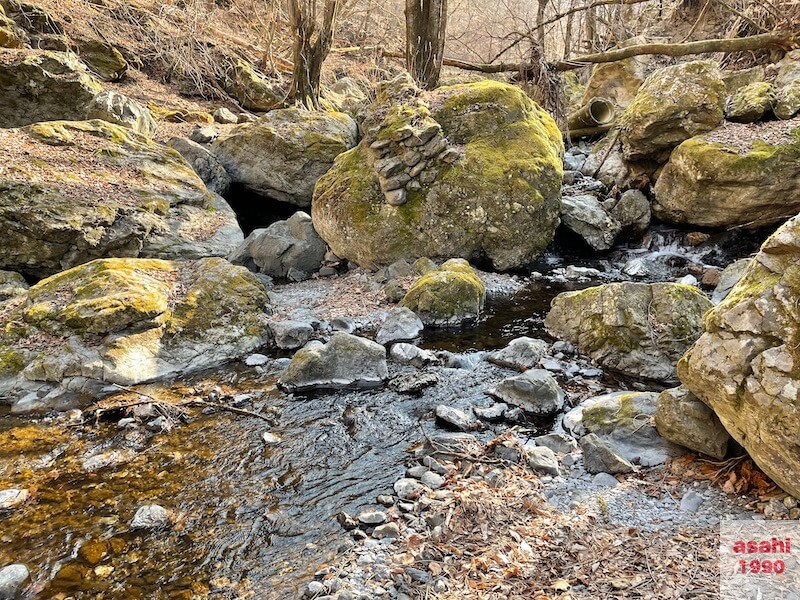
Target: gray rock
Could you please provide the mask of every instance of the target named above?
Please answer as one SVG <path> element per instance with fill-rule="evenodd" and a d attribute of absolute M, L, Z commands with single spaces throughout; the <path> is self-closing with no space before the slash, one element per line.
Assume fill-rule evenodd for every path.
<path fill-rule="evenodd" d="M 618 199 L 605 201 L 603 205 L 610 217 L 620 224 L 621 232 L 634 237 L 639 237 L 647 231 L 651 220 L 651 209 L 649 200 L 640 190 L 632 189 L 624 192 Z"/>
<path fill-rule="evenodd" d="M 264 432 L 261 437 L 264 443 L 269 446 L 276 445 L 282 443 L 283 439 L 279 436 L 270 432 Z"/>
<path fill-rule="evenodd" d="M 439 376 L 435 373 L 411 373 L 399 376 L 389 381 L 389 388 L 396 393 L 409 394 L 417 394 L 428 388 L 433 386 L 439 383 Z"/>
<path fill-rule="evenodd" d="M 87 114 L 87 119 L 100 119 L 132 130 L 148 137 L 152 136 L 156 128 L 156 124 L 149 110 L 130 98 L 112 90 L 106 90 L 96 95 L 89 107 Z"/>
<path fill-rule="evenodd" d="M 554 453 L 550 448 L 527 445 L 524 447 L 528 465 L 533 471 L 540 472 L 555 476 L 558 476 L 560 473 L 558 465 L 558 460 Z"/>
<path fill-rule="evenodd" d="M 269 358 L 265 355 L 255 353 L 257 354 L 252 354 L 246 357 L 245 362 L 246 366 L 263 366 L 269 362 Z"/>
<path fill-rule="evenodd" d="M 86 472 L 94 472 L 104 468 L 115 467 L 130 462 L 139 455 L 133 450 L 129 449 L 115 449 L 93 455 L 85 459 L 82 463 L 82 469 Z"/>
<path fill-rule="evenodd" d="M 167 145 L 177 151 L 189 164 L 195 172 L 203 181 L 210 191 L 222 196 L 228 192 L 231 183 L 230 178 L 225 170 L 213 154 L 203 146 L 186 138 L 174 137 L 169 140 Z"/>
<path fill-rule="evenodd" d="M 207 125 L 203 125 L 197 124 L 190 133 L 189 139 L 199 144 L 208 144 L 214 141 L 219 135 L 219 130 L 215 127 Z"/>
<path fill-rule="evenodd" d="M 395 492 L 401 500 L 413 500 L 419 497 L 419 495 L 428 489 L 425 485 L 414 479 L 407 478 L 403 478 L 394 483 L 393 487 Z"/>
<path fill-rule="evenodd" d="M 9 510 L 18 507 L 27 501 L 30 496 L 29 490 L 9 488 L 11 489 L 5 489 L 0 491 L 0 510 Z"/>
<path fill-rule="evenodd" d="M 213 112 L 213 116 L 215 121 L 221 124 L 238 124 L 238 117 L 233 112 L 228 109 L 224 107 L 220 107 Z"/>
<path fill-rule="evenodd" d="M 490 421 L 498 421 L 503 419 L 509 407 L 506 403 L 499 402 L 487 407 L 473 407 L 473 411 L 479 419 Z"/>
<path fill-rule="evenodd" d="M 389 351 L 389 355 L 392 360 L 400 364 L 411 365 L 419 368 L 438 363 L 436 355 L 432 352 L 407 343 L 397 343 L 392 345 Z"/>
<path fill-rule="evenodd" d="M 653 392 L 617 392 L 588 399 L 565 415 L 563 423 L 574 435 L 580 435 L 587 431 L 593 433 L 612 445 L 628 461 L 645 466 L 653 466 L 664 463 L 669 457 L 679 456 L 685 452 L 682 448 L 660 436 L 652 422 L 657 408 L 658 394 Z"/>
<path fill-rule="evenodd" d="M 281 349 L 292 350 L 303 347 L 309 341 L 313 333 L 313 328 L 309 323 L 300 321 L 288 320 L 284 321 L 271 321 L 270 326 L 276 346 Z"/>
<path fill-rule="evenodd" d="M 345 333 L 352 334 L 358 329 L 356 322 L 352 319 L 348 317 L 336 317 L 330 321 L 331 328 L 335 331 L 341 331 Z"/>
<path fill-rule="evenodd" d="M 393 522 L 381 525 L 375 528 L 371 536 L 376 539 L 395 539 L 399 537 L 400 533 L 398 524 Z"/>
<path fill-rule="evenodd" d="M 511 405 L 517 406 L 526 412 L 538 415 L 546 415 L 555 413 L 563 407 L 565 394 L 556 381 L 545 369 L 531 369 L 520 375 L 505 379 L 492 388 L 485 390 L 485 393 L 501 401 Z"/>
<path fill-rule="evenodd" d="M 0 270 L 0 302 L 4 301 L 23 294 L 29 289 L 29 286 L 21 274 L 11 271 L 6 271 Z"/>
<path fill-rule="evenodd" d="M 288 367 L 279 378 L 279 385 L 285 390 L 291 392 L 323 388 L 355 388 L 374 387 L 383 383 L 388 377 L 385 347 L 369 340 L 341 332 L 335 332 L 327 344 L 303 348 L 296 353 Z"/>
<path fill-rule="evenodd" d="M 12 600 L 17 597 L 21 587 L 23 586 L 30 576 L 28 568 L 22 564 L 11 564 L 0 569 L 0 600 Z"/>
<path fill-rule="evenodd" d="M 434 490 L 441 488 L 445 484 L 445 479 L 443 476 L 433 472 L 434 471 L 428 471 L 423 474 L 420 480 L 423 484 Z"/>
<path fill-rule="evenodd" d="M 713 304 L 718 304 L 724 300 L 735 286 L 745 274 L 747 268 L 750 263 L 750 259 L 745 258 L 736 261 L 725 268 L 720 275 L 720 280 L 713 292 L 711 298 Z"/>
<path fill-rule="evenodd" d="M 708 455 L 718 459 L 723 459 L 727 452 L 730 436 L 712 410 L 684 387 L 680 387 L 663 391 L 658 398 L 655 416 L 655 424 L 659 434 L 667 440 L 696 452 Z"/>
<path fill-rule="evenodd" d="M 562 196 L 561 216 L 563 225 L 584 239 L 590 247 L 597 251 L 601 251 L 610 249 L 621 230 L 620 224 L 606 212 L 603 206 L 595 196 L 590 195 Z"/>
<path fill-rule="evenodd" d="M 609 473 L 601 472 L 596 474 L 592 480 L 593 484 L 600 487 L 614 487 L 619 484 L 619 480 L 615 477 Z"/>
<path fill-rule="evenodd" d="M 684 494 L 680 503 L 680 509 L 689 512 L 697 512 L 705 501 L 705 500 L 701 495 L 691 489 L 690 491 Z"/>
<path fill-rule="evenodd" d="M 160 505 L 154 504 L 149 505 L 145 505 L 139 508 L 136 513 L 130 524 L 131 529 L 159 529 L 168 527 L 170 524 L 170 516 L 168 511 Z"/>
<path fill-rule="evenodd" d="M 548 344 L 542 340 L 526 337 L 522 337 L 512 340 L 505 348 L 492 352 L 486 356 L 486 360 L 497 365 L 521 371 L 523 371 L 534 368 L 546 355 L 548 350 Z"/>
<path fill-rule="evenodd" d="M 560 433 L 551 433 L 533 438 L 537 446 L 545 447 L 551 449 L 553 452 L 566 454 L 576 451 L 578 447 L 577 441 L 572 437 L 566 434 Z"/>
<path fill-rule="evenodd" d="M 385 512 L 377 510 L 368 510 L 360 512 L 357 518 L 359 522 L 365 525 L 372 526 L 376 526 L 386 522 L 387 516 Z"/>
<path fill-rule="evenodd" d="M 444 405 L 438 405 L 435 410 L 437 422 L 447 428 L 459 431 L 469 431 L 479 428 L 479 423 L 472 419 L 464 412 L 458 409 Z"/>
<path fill-rule="evenodd" d="M 274 223 L 265 229 L 258 229 L 252 232 L 236 251 L 228 258 L 232 263 L 246 266 L 252 271 L 256 271 L 275 277 L 288 277 L 292 269 L 305 273 L 318 271 L 325 257 L 327 246 L 315 231 L 310 215 L 299 210 L 287 220 Z"/>
<path fill-rule="evenodd" d="M 385 345 L 395 342 L 406 342 L 416 339 L 421 333 L 424 327 L 423 323 L 417 315 L 409 309 L 404 307 L 396 307 L 391 310 L 378 331 L 376 337 L 377 343 Z"/>
<path fill-rule="evenodd" d="M 627 473 L 633 471 L 633 466 L 614 447 L 594 434 L 591 433 L 580 439 L 580 444 L 583 454 L 585 469 L 591 473 Z"/>

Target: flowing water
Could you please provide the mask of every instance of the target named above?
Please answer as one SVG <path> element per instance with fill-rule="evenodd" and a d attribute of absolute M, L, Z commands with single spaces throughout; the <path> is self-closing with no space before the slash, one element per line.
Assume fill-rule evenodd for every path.
<path fill-rule="evenodd" d="M 289 397 L 276 389 L 274 376 L 256 374 L 255 370 L 237 365 L 169 386 L 145 386 L 144 391 L 160 398 L 189 396 L 217 385 L 229 394 L 248 393 L 254 398 L 249 410 L 270 415 L 271 424 L 256 418 L 222 412 L 207 414 L 196 412 L 171 432 L 154 434 L 138 429 L 122 429 L 112 420 L 86 425 L 70 425 L 66 417 L 37 419 L 0 415 L 0 488 L 27 488 L 34 501 L 0 518 L 0 565 L 21 561 L 30 567 L 33 581 L 26 594 L 32 598 L 152 598 L 237 597 L 251 591 L 254 598 L 276 598 L 297 593 L 321 563 L 334 557 L 344 538 L 333 516 L 342 510 L 352 513 L 373 505 L 375 495 L 389 490 L 401 473 L 406 451 L 421 439 L 420 418 L 444 398 L 480 397 L 486 374 L 448 371 L 434 397 L 421 399 L 379 390 Z M 620 267 L 633 257 L 646 259 L 654 270 L 650 279 L 674 277 L 687 263 L 713 260 L 675 245 L 665 233 L 655 248 L 584 262 L 605 274 L 580 283 L 546 278 L 527 282 L 518 293 L 490 299 L 484 320 L 470 329 L 426 332 L 425 347 L 461 352 L 498 348 L 519 335 L 543 335 L 542 322 L 552 297 L 560 292 L 624 277 Z M 155 533 L 130 530 L 128 524 L 139 505 L 158 503 L 172 510 L 177 523 L 171 530 Z M 117 463 L 89 472 L 83 464 L 87 457 L 116 450 Z M 540 266 L 544 271 L 582 262 L 559 250 Z M 747 254 L 752 243 L 730 251 L 713 246 L 721 261 Z M 267 429 L 284 439 L 279 445 L 266 446 L 260 437 Z"/>

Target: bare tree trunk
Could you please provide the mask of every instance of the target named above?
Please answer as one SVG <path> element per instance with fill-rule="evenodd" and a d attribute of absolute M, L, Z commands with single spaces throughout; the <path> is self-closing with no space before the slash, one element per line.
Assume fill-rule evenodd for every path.
<path fill-rule="evenodd" d="M 596 41 L 597 37 L 595 8 L 591 7 L 586 12 L 584 16 L 584 46 L 588 52 L 596 51 Z"/>
<path fill-rule="evenodd" d="M 571 52 L 572 42 L 572 34 L 573 22 L 574 14 L 570 13 L 566 18 L 566 27 L 564 37 L 564 47 L 563 58 L 566 59 L 570 56 Z"/>
<path fill-rule="evenodd" d="M 323 11 L 322 22 L 318 24 L 316 0 L 288 0 L 289 21 L 294 35 L 293 64 L 293 77 L 289 97 L 295 101 L 310 107 L 319 108 L 320 81 L 322 66 L 331 49 L 336 18 L 339 6 L 339 0 L 325 0 Z"/>
<path fill-rule="evenodd" d="M 405 8 L 406 30 L 406 56 L 407 68 L 417 83 L 424 89 L 431 89 L 435 88 L 439 80 L 442 64 L 445 42 L 447 22 L 447 0 L 406 0 Z"/>
<path fill-rule="evenodd" d="M 539 47 L 540 56 L 546 57 L 545 48 L 545 31 L 544 27 L 540 27 L 539 24 L 543 23 L 545 19 L 545 14 L 548 2 L 548 0 L 537 0 L 537 16 L 536 20 L 537 26 L 537 44 Z"/>

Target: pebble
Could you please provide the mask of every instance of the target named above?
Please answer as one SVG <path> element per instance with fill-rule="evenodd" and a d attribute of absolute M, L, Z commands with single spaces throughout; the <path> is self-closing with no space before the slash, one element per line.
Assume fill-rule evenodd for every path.
<path fill-rule="evenodd" d="M 399 526 L 394 522 L 381 525 L 375 528 L 372 535 L 376 539 L 394 539 L 399 537 L 400 533 Z"/>
<path fill-rule="evenodd" d="M 260 354 L 252 354 L 247 356 L 244 363 L 248 366 L 262 366 L 268 363 L 269 359 L 266 355 Z"/>
<path fill-rule="evenodd" d="M 170 519 L 168 511 L 160 505 L 154 504 L 150 505 L 145 505 L 139 508 L 136 513 L 130 524 L 131 529 L 158 529 L 166 527 L 170 525 Z"/>
<path fill-rule="evenodd" d="M 428 468 L 424 466 L 418 465 L 414 465 L 416 466 L 411 467 L 406 470 L 406 476 L 415 479 L 421 479 L 424 474 L 428 472 Z"/>
<path fill-rule="evenodd" d="M 305 597 L 313 597 L 318 596 L 324 592 L 325 592 L 325 588 L 322 582 L 316 581 L 312 581 L 307 584 L 305 592 Z"/>
<path fill-rule="evenodd" d="M 273 445 L 280 444 L 283 440 L 281 437 L 270 432 L 264 432 L 262 435 L 262 439 L 266 445 Z"/>
<path fill-rule="evenodd" d="M 430 456 L 425 456 L 422 460 L 423 464 L 429 469 L 434 472 L 443 475 L 447 474 L 451 469 L 447 467 L 438 461 L 434 458 Z"/>
<path fill-rule="evenodd" d="M 5 599 L 11 599 L 16 597 L 19 590 L 28 579 L 30 575 L 28 568 L 23 564 L 12 564 L 0 569 L 0 598 Z"/>
<path fill-rule="evenodd" d="M 369 510 L 360 512 L 357 518 L 360 523 L 365 525 L 372 526 L 379 525 L 386 522 L 387 516 L 385 512 L 377 510 Z"/>
<path fill-rule="evenodd" d="M 402 499 L 405 500 L 413 499 L 419 496 L 420 493 L 424 491 L 427 488 L 417 480 L 408 478 L 403 478 L 394 483 L 394 487 L 393 485 L 396 494 Z"/>
<path fill-rule="evenodd" d="M 378 495 L 376 499 L 377 503 L 383 505 L 381 506 L 390 507 L 394 504 L 394 500 L 391 495 L 381 494 L 383 495 Z"/>
<path fill-rule="evenodd" d="M 421 482 L 429 487 L 434 490 L 441 488 L 445 482 L 445 478 L 438 474 L 431 471 L 425 472 L 420 479 Z"/>
<path fill-rule="evenodd" d="M 8 510 L 16 508 L 26 502 L 30 496 L 28 490 L 11 488 L 0 491 L 0 510 Z"/>
<path fill-rule="evenodd" d="M 696 512 L 701 507 L 705 500 L 702 496 L 695 491 L 691 490 L 683 495 L 680 504 L 681 511 Z"/>
<path fill-rule="evenodd" d="M 608 473 L 602 472 L 596 474 L 592 480 L 593 484 L 602 487 L 613 487 L 619 484 L 619 482 L 616 477 Z"/>

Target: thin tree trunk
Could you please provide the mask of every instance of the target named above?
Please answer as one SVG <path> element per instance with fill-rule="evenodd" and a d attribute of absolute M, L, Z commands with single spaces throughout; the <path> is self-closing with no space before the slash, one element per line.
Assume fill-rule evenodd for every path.
<path fill-rule="evenodd" d="M 545 21 L 545 14 L 547 6 L 548 0 L 537 0 L 537 44 L 539 47 L 540 56 L 546 57 L 545 50 L 545 28 L 538 25 Z"/>
<path fill-rule="evenodd" d="M 315 0 L 289 0 L 289 19 L 294 38 L 293 61 L 293 78 L 289 98 L 309 107 L 318 108 L 319 104 L 321 70 L 322 66 L 330 51 L 333 41 L 333 36 L 339 0 L 326 0 L 323 11 L 323 18 L 318 30 Z"/>
<path fill-rule="evenodd" d="M 406 30 L 406 55 L 407 68 L 417 83 L 424 89 L 434 89 L 438 83 L 442 65 L 446 34 L 447 20 L 447 0 L 406 0 L 405 8 Z"/>

